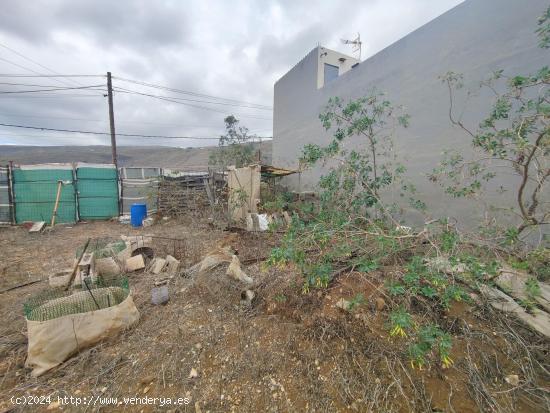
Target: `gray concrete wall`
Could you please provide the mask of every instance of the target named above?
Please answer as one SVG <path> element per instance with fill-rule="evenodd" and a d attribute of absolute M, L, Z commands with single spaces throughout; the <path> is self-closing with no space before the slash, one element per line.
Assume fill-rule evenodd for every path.
<path fill-rule="evenodd" d="M 318 117 L 330 97 L 337 96 L 346 100 L 366 95 L 375 87 L 384 92 L 394 105 L 404 105 L 411 116 L 410 128 L 398 132 L 396 139 L 397 150 L 408 169 L 408 177 L 416 184 L 434 216 L 453 216 L 471 223 L 473 218 L 480 218 L 483 209 L 469 201 L 451 199 L 438 187 L 428 181 L 426 175 L 436 166 L 444 149 L 459 149 L 467 151 L 471 146 L 467 134 L 451 125 L 448 118 L 448 91 L 437 77 L 449 71 L 464 73 L 466 87 L 475 88 L 476 83 L 486 77 L 494 70 L 503 69 L 505 74 L 531 73 L 550 63 L 549 52 L 538 48 L 538 39 L 535 33 L 537 19 L 549 4 L 548 0 L 468 0 L 378 53 L 320 89 L 316 89 L 317 48 L 313 49 L 307 56 L 276 83 L 274 89 L 274 122 L 273 165 L 295 168 L 303 146 L 308 143 L 327 144 L 331 136 L 324 131 Z M 487 114 L 492 100 L 488 94 L 482 93 L 470 99 L 463 120 L 474 128 Z M 286 183 L 293 190 L 315 190 L 322 167 L 288 179 Z M 502 205 L 512 205 L 514 201 L 511 193 L 500 199 L 495 196 L 491 199 Z M 507 183 L 514 182 L 511 175 L 505 178 Z"/>

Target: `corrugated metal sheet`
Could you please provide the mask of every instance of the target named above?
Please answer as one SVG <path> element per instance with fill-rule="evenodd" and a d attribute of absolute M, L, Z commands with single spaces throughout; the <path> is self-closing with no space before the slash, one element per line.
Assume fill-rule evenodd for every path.
<path fill-rule="evenodd" d="M 55 203 L 58 181 L 63 181 L 60 197 L 57 218 L 57 223 L 71 223 L 76 221 L 76 209 L 75 190 L 72 165 L 34 165 L 30 167 L 21 166 L 13 170 L 13 189 L 16 207 L 16 222 L 21 223 L 27 221 L 44 221 L 50 223 Z"/>
<path fill-rule="evenodd" d="M 103 219 L 107 219 L 118 216 L 118 183 L 116 170 L 113 165 L 81 166 L 79 165 L 77 169 L 77 184 L 78 206 L 80 219 L 86 220 Z"/>

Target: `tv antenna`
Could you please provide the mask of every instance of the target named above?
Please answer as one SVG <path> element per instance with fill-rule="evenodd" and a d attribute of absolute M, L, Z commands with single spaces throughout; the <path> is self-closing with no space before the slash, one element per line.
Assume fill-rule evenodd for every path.
<path fill-rule="evenodd" d="M 358 59 L 361 60 L 361 46 L 362 44 L 359 33 L 357 33 L 357 37 L 353 40 L 351 40 L 341 39 L 342 43 L 345 44 L 349 44 L 353 45 L 353 47 L 352 51 L 354 52 L 358 52 Z"/>

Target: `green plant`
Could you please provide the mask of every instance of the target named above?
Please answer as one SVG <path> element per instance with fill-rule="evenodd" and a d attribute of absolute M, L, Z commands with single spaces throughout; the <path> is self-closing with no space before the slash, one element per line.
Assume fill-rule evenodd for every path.
<path fill-rule="evenodd" d="M 501 187 L 501 193 L 511 189 L 515 195 L 516 207 L 508 209 L 518 220 L 517 226 L 511 228 L 501 225 L 494 229 L 502 233 L 499 238 L 503 245 L 513 246 L 533 227 L 540 227 L 550 222 L 550 212 L 542 196 L 547 190 L 550 173 L 550 70 L 547 65 L 534 74 L 506 76 L 502 70 L 496 70 L 490 78 L 481 82 L 480 87 L 489 91 L 494 95 L 493 105 L 486 117 L 475 130 L 464 124 L 461 117 L 456 116 L 454 108 L 456 91 L 463 87 L 463 75 L 452 72 L 447 73 L 440 78 L 447 87 L 450 98 L 449 118 L 452 124 L 462 129 L 470 138 L 476 154 L 474 158 L 466 158 L 460 152 L 448 151 L 439 166 L 433 170 L 430 179 L 435 182 L 441 182 L 447 193 L 455 197 L 469 197 L 482 198 L 488 184 L 498 177 L 502 182 L 504 174 L 512 173 L 518 176 L 518 181 L 506 179 L 512 188 Z M 549 26 L 550 6 L 539 20 L 538 32 L 541 47 L 546 48 L 550 47 Z M 504 213 L 505 209 L 494 205 L 492 209 Z"/>
<path fill-rule="evenodd" d="M 393 296 L 404 295 L 406 291 L 405 286 L 396 282 L 390 282 L 386 284 L 386 290 L 387 288 L 389 294 Z"/>
<path fill-rule="evenodd" d="M 407 126 L 409 118 L 401 109 L 395 107 L 379 93 L 373 93 L 368 96 L 345 103 L 340 98 L 331 98 L 324 112 L 319 115 L 325 130 L 333 132 L 333 140 L 326 146 L 311 144 L 305 146 L 300 159 L 302 168 L 308 168 L 322 162 L 335 163 L 320 180 L 320 201 L 314 211 L 311 205 L 303 205 L 300 214 L 302 219 L 295 215 L 279 249 L 273 251 L 270 263 L 291 262 L 297 266 L 304 279 L 303 291 L 307 293 L 312 288 L 324 288 L 331 281 L 333 274 L 343 263 L 351 261 L 355 269 L 362 272 L 372 272 L 380 266 L 378 256 L 390 256 L 396 253 L 409 242 L 407 234 L 397 231 L 393 212 L 395 208 L 382 202 L 380 194 L 400 185 L 404 169 L 396 160 L 392 139 L 395 129 Z M 372 237 L 377 250 L 374 254 L 362 252 L 366 237 Z M 356 143 L 356 149 L 348 150 L 347 141 Z M 277 206 L 279 200 L 267 206 Z"/>
<path fill-rule="evenodd" d="M 442 331 L 437 325 L 430 324 L 421 327 L 418 331 L 414 342 L 409 346 L 408 351 L 411 364 L 413 368 L 417 367 L 421 369 L 427 364 L 429 354 L 436 348 L 443 367 L 448 368 L 454 363 L 450 356 L 450 352 L 452 348 L 452 341 L 450 335 Z"/>
<path fill-rule="evenodd" d="M 389 317 L 390 323 L 389 330 L 390 328 L 390 336 L 393 337 L 397 336 L 402 337 L 407 337 L 407 331 L 413 328 L 413 323 L 411 315 L 406 311 L 402 307 L 390 313 Z"/>
<path fill-rule="evenodd" d="M 275 301 L 279 302 L 277 303 L 282 303 L 286 301 L 287 299 L 286 295 L 282 293 L 279 293 L 274 296 Z"/>
<path fill-rule="evenodd" d="M 539 281 L 546 281 L 550 280 L 550 249 L 542 247 L 533 250 L 528 253 L 525 259 L 526 264 L 527 263 L 529 271 L 536 276 Z"/>
<path fill-rule="evenodd" d="M 252 143 L 257 135 L 250 135 L 247 127 L 238 126 L 239 120 L 231 114 L 224 119 L 226 131 L 225 135 L 220 136 L 219 140 L 218 149 L 209 156 L 209 164 L 216 165 L 225 169 L 232 164 L 238 167 L 246 166 L 252 163 L 254 159 L 254 147 Z"/>
<path fill-rule="evenodd" d="M 525 298 L 520 300 L 520 304 L 529 311 L 531 311 L 536 307 L 537 299 L 541 294 L 541 288 L 539 283 L 535 277 L 530 277 L 526 280 L 524 288 Z"/>
<path fill-rule="evenodd" d="M 368 273 L 376 270 L 380 267 L 379 266 L 378 260 L 374 259 L 370 259 L 367 257 L 363 256 L 361 257 L 355 261 L 355 269 L 360 272 L 363 272 Z"/>
<path fill-rule="evenodd" d="M 441 235 L 441 240 L 440 247 L 442 252 L 449 253 L 453 252 L 459 240 L 459 236 L 457 232 L 452 230 L 445 230 Z"/>
<path fill-rule="evenodd" d="M 529 301 L 534 302 L 535 302 L 537 298 L 541 295 L 541 288 L 539 282 L 535 279 L 537 278 L 529 277 L 526 282 L 525 285 L 525 292 L 527 297 Z"/>
<path fill-rule="evenodd" d="M 346 103 L 337 97 L 330 99 L 325 111 L 319 115 L 324 128 L 333 131 L 333 140 L 325 147 L 315 144 L 308 144 L 304 148 L 300 161 L 305 168 L 330 159 L 339 160 L 338 165 L 320 179 L 319 185 L 322 190 L 320 198 L 324 213 L 334 212 L 340 214 L 360 210 L 364 212 L 371 207 L 381 207 L 380 192 L 399 180 L 405 171 L 404 167 L 397 162 L 393 153 L 392 137 L 397 127 L 408 127 L 409 116 L 400 109 L 395 107 L 379 93 L 373 92 L 368 96 Z M 344 143 L 351 138 L 358 142 L 357 149 L 349 150 Z"/>
<path fill-rule="evenodd" d="M 348 310 L 351 311 L 362 305 L 366 302 L 366 300 L 363 294 L 359 293 L 357 293 L 350 301 L 349 303 Z"/>
<path fill-rule="evenodd" d="M 454 282 L 453 278 L 447 275 L 429 267 L 424 262 L 423 256 L 413 256 L 405 266 L 406 270 L 400 280 L 391 282 L 386 284 L 386 288 L 389 294 L 393 296 L 404 295 L 411 297 L 419 294 L 427 299 L 434 300 L 447 309 L 452 301 L 459 301 L 468 300 L 469 296 L 464 289 Z"/>

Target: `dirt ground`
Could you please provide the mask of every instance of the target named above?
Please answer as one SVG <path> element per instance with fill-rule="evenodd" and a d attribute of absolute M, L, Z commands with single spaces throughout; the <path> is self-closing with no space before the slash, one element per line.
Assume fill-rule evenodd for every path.
<path fill-rule="evenodd" d="M 178 276 L 169 282 L 170 300 L 164 307 L 151 304 L 151 291 L 156 277 L 146 272 L 129 274 L 130 288 L 141 317 L 138 324 L 117 336 L 80 352 L 60 366 L 35 379 L 25 367 L 27 338 L 23 307 L 25 300 L 47 287 L 47 281 L 0 293 L 0 412 L 59 410 L 65 411 L 298 412 L 438 411 L 461 412 L 491 411 L 518 412 L 545 412 L 550 410 L 549 341 L 526 330 L 515 320 L 494 312 L 482 303 L 472 305 L 458 303 L 440 314 L 440 323 L 452 332 L 455 344 L 451 354 L 456 364 L 447 369 L 434 365 L 421 371 L 411 367 L 399 339 L 389 339 L 386 323 L 387 311 L 382 300 L 389 300 L 380 289 L 391 268 L 384 268 L 372 274 L 354 272 L 341 274 L 327 289 L 301 294 L 299 274 L 291 268 L 265 268 L 261 261 L 278 242 L 279 234 L 239 232 L 231 236 L 232 244 L 238 251 L 245 272 L 253 278 L 256 297 L 251 306 L 241 306 L 240 300 L 243 287 L 227 277 L 223 267 L 191 278 Z M 125 235 L 147 234 L 179 239 L 176 246 L 166 241 L 163 248 L 176 254 L 186 268 L 198 262 L 218 242 L 230 235 L 200 219 L 172 220 L 137 230 L 115 222 L 98 222 L 56 227 L 53 231 L 31 235 L 22 227 L 0 227 L 0 291 L 31 280 L 42 279 L 71 265 L 77 247 L 91 237 L 119 237 Z M 154 404 L 127 405 L 122 397 L 187 398 L 190 403 L 177 406 Z M 355 311 L 344 311 L 334 305 L 342 298 L 350 299 L 359 293 L 365 297 L 365 302 Z M 14 405 L 12 397 L 51 396 L 48 404 Z M 100 400 L 105 403 L 76 405 L 58 403 L 58 395 Z M 506 378 L 517 374 L 519 382 L 511 384 Z M 114 404 L 105 401 L 118 397 Z"/>

